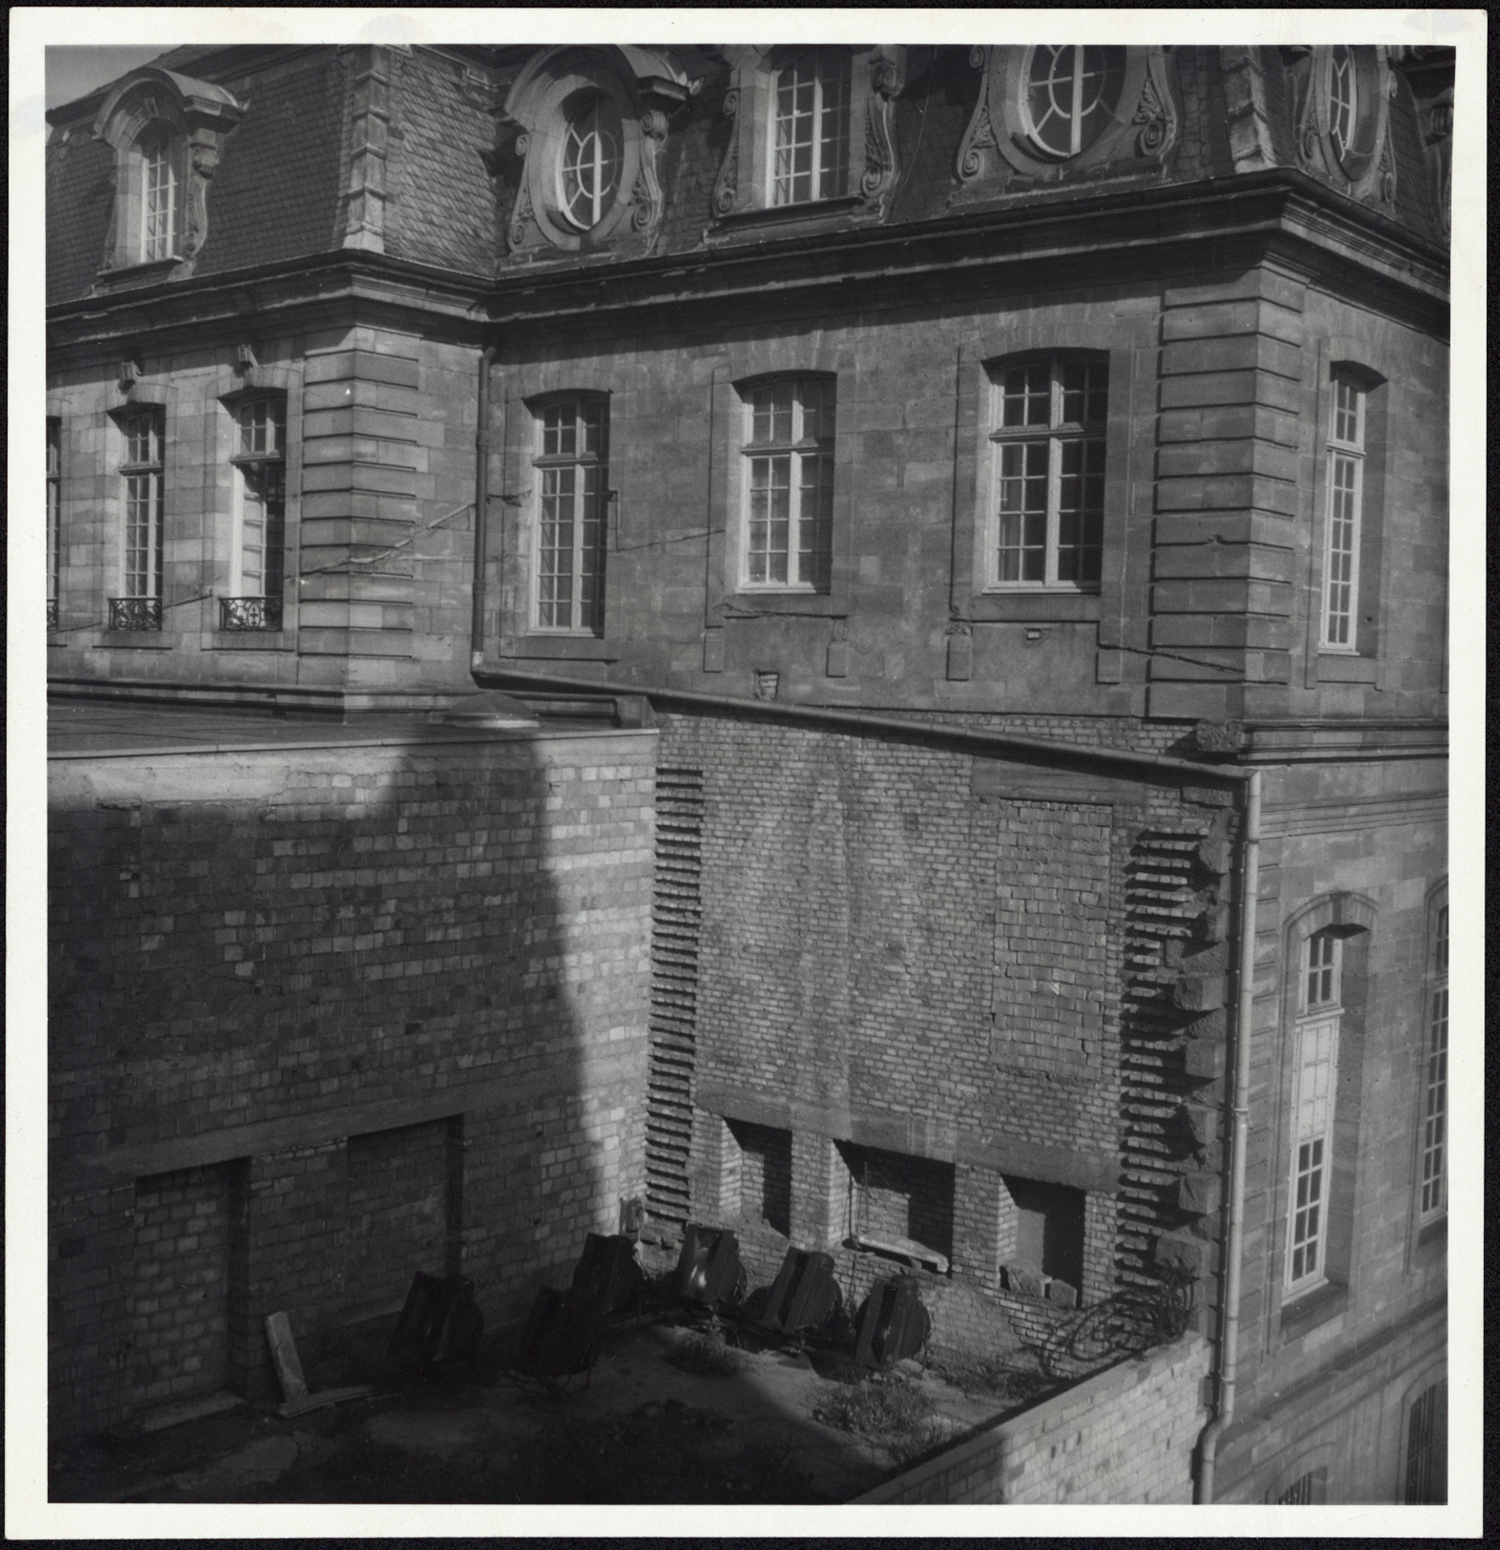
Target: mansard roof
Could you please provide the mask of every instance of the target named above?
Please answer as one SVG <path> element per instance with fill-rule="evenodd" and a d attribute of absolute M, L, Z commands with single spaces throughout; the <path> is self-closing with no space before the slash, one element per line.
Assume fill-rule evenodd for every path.
<path fill-rule="evenodd" d="M 598 265 L 765 240 L 771 231 L 718 219 L 713 200 L 732 142 L 736 51 L 707 46 L 594 49 L 577 45 L 653 95 L 662 120 L 649 171 L 657 183 L 644 233 L 627 244 L 569 253 L 539 241 L 513 251 L 506 239 L 525 181 L 505 103 L 547 50 L 529 46 L 403 48 L 191 45 L 166 51 L 149 67 L 243 103 L 243 115 L 226 133 L 207 194 L 207 235 L 190 271 L 198 277 L 231 273 L 355 247 L 486 281 L 522 266 Z M 1211 182 L 1276 167 L 1307 174 L 1310 164 L 1299 136 L 1298 50 L 1185 45 L 1155 50 L 1170 81 L 1172 128 L 1167 150 L 1038 179 L 1005 167 L 965 184 L 958 169 L 985 93 L 985 50 L 938 44 L 904 47 L 887 122 L 896 167 L 887 192 L 849 217 L 851 225 L 892 227 L 1096 192 Z M 110 87 L 48 115 L 48 299 L 56 304 L 85 297 L 99 284 L 115 197 L 113 155 L 94 130 Z M 1388 165 L 1381 198 L 1363 197 L 1372 212 L 1424 244 L 1447 243 L 1432 104 L 1452 88 L 1451 49 L 1446 62 L 1431 52 L 1393 51 Z M 365 175 L 383 178 L 383 228 L 351 241 L 350 209 Z M 366 125 L 363 75 L 371 52 L 379 52 L 381 122 Z M 356 174 L 355 164 L 373 145 L 379 167 Z M 1349 197 L 1325 178 L 1330 199 Z"/>

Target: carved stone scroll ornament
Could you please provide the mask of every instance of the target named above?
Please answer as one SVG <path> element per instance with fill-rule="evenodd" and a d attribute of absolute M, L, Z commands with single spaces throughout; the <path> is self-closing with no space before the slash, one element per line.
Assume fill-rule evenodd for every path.
<path fill-rule="evenodd" d="M 961 184 L 975 183 L 993 170 L 997 139 L 988 108 L 988 93 L 983 83 L 988 74 L 992 49 L 986 45 L 970 48 L 969 61 L 971 67 L 981 72 L 981 87 L 976 104 L 960 143 L 956 171 Z"/>
<path fill-rule="evenodd" d="M 723 111 L 731 122 L 729 146 L 714 187 L 713 206 L 715 215 L 723 217 L 735 208 L 738 185 L 738 145 L 737 120 L 740 108 L 741 93 L 738 87 L 732 87 L 724 94 Z"/>
<path fill-rule="evenodd" d="M 664 197 L 659 174 L 659 158 L 667 136 L 668 122 L 666 114 L 658 109 L 649 109 L 642 113 L 640 121 L 640 166 L 631 194 L 632 209 L 631 228 L 636 233 L 654 232 L 660 221 L 664 207 Z"/>
<path fill-rule="evenodd" d="M 1158 51 L 1153 50 L 1147 53 L 1147 71 L 1132 124 L 1140 127 L 1135 141 L 1137 153 L 1143 157 L 1162 158 L 1175 146 L 1180 132 L 1180 122 L 1175 99 L 1166 82 L 1164 63 Z"/>
<path fill-rule="evenodd" d="M 870 96 L 866 120 L 866 166 L 859 185 L 860 195 L 867 200 L 876 200 L 889 191 L 895 182 L 896 162 L 893 128 L 893 101 L 900 91 L 902 83 L 897 60 L 878 52 L 870 58 Z"/>

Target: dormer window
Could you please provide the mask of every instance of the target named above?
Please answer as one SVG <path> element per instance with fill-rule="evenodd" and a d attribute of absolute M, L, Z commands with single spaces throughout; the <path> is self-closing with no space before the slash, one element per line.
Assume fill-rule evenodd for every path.
<path fill-rule="evenodd" d="M 849 192 L 850 56 L 848 49 L 805 49 L 777 74 L 773 156 L 771 160 L 771 204 L 779 206 L 843 197 Z"/>
<path fill-rule="evenodd" d="M 689 79 L 667 53 L 645 49 L 563 47 L 539 51 L 518 74 L 498 115 L 501 127 L 512 135 L 507 147 L 514 158 L 515 198 L 506 226 L 506 243 L 512 257 L 544 256 L 548 250 L 580 254 L 608 247 L 616 252 L 648 250 L 655 237 L 664 205 L 658 173 L 659 156 L 667 135 L 668 114 L 690 95 Z"/>
<path fill-rule="evenodd" d="M 613 100 L 599 93 L 576 98 L 567 122 L 558 157 L 558 206 L 567 219 L 583 231 L 591 230 L 602 221 L 619 190 L 623 161 L 624 136 L 620 113 Z"/>
<path fill-rule="evenodd" d="M 1125 78 L 1126 51 L 1125 47 L 1069 46 L 1034 46 L 1025 67 L 1025 92 L 1022 111 L 1032 146 L 1044 156 L 1060 159 L 1076 157 L 1102 135 L 1118 107 Z"/>
<path fill-rule="evenodd" d="M 174 256 L 176 248 L 176 225 L 178 183 L 172 134 L 166 125 L 155 125 L 137 141 L 140 172 L 140 260 L 149 262 Z"/>
<path fill-rule="evenodd" d="M 1353 146 L 1356 125 L 1358 121 L 1358 88 L 1353 51 L 1349 46 L 1336 46 L 1329 50 L 1329 134 L 1335 153 L 1342 162 Z"/>
<path fill-rule="evenodd" d="M 149 65 L 124 77 L 107 96 L 94 125 L 96 135 L 114 149 L 115 206 L 100 269 L 123 272 L 122 283 L 131 282 L 130 271 L 149 265 L 172 266 L 164 277 L 151 269 L 146 277 L 186 278 L 207 235 L 207 187 L 215 172 L 224 138 L 244 112 L 238 101 L 221 87 Z"/>
<path fill-rule="evenodd" d="M 970 53 L 983 74 L 974 108 L 960 144 L 956 170 L 965 197 L 1002 193 L 1013 179 L 1059 181 L 1087 172 L 1141 173 L 1166 161 L 1177 146 L 1181 123 L 1175 66 L 1168 51 L 1158 46 L 1034 45 L 1029 47 L 994 45 Z"/>
<path fill-rule="evenodd" d="M 719 221 L 784 221 L 879 215 L 898 178 L 891 103 L 901 89 L 905 55 L 902 49 L 829 45 L 809 48 L 746 46 L 732 50 L 732 71 L 724 108 L 735 122 L 713 192 L 713 213 Z"/>
<path fill-rule="evenodd" d="M 1388 142 L 1390 72 L 1385 47 L 1341 44 L 1293 50 L 1293 74 L 1297 95 L 1297 150 L 1303 165 L 1330 178 L 1342 191 L 1358 198 L 1376 195 L 1387 204 L 1394 198 L 1394 163 Z"/>

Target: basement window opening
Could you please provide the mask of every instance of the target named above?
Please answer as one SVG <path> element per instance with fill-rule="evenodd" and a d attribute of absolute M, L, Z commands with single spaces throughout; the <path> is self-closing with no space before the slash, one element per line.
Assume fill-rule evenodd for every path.
<path fill-rule="evenodd" d="M 951 1275 L 955 1187 L 955 1171 L 952 1164 L 838 1141 L 837 1148 L 848 1174 L 848 1245 L 891 1262 L 943 1276 Z"/>

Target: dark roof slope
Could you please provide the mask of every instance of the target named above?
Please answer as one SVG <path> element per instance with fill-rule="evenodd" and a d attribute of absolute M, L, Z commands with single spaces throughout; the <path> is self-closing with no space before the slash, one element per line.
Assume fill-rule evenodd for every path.
<path fill-rule="evenodd" d="M 344 136 L 345 74 L 336 56 L 331 53 L 300 60 L 284 69 L 249 79 L 224 82 L 247 106 L 244 118 L 228 137 L 208 197 L 208 234 L 195 270 L 198 275 L 219 274 L 320 252 L 340 245 L 341 148 Z"/>
<path fill-rule="evenodd" d="M 483 159 L 494 143 L 493 92 L 459 61 L 422 51 L 400 58 L 393 73 L 391 133 L 387 167 L 386 252 L 393 256 L 486 276 L 494 272 L 498 238 L 494 183 Z"/>
<path fill-rule="evenodd" d="M 49 305 L 76 299 L 88 292 L 97 278 L 104 256 L 114 194 L 114 153 L 104 141 L 94 139 L 87 129 L 70 128 L 54 129 L 46 151 L 46 290 Z"/>

